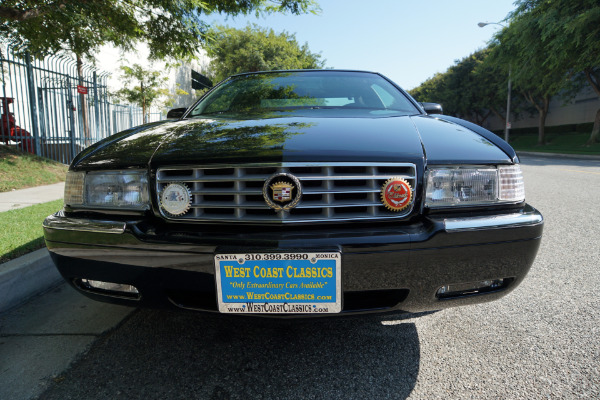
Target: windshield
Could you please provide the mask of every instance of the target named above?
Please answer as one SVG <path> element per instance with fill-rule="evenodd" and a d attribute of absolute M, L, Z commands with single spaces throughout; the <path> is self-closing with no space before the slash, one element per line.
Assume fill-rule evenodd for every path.
<path fill-rule="evenodd" d="M 190 113 L 187 117 L 196 117 L 208 115 L 223 114 L 263 113 L 270 111 L 319 110 L 357 110 L 375 115 L 402 115 L 420 113 L 406 96 L 389 82 L 377 74 L 360 72 L 330 71 L 303 71 L 251 74 L 233 77 L 223 83 L 202 100 Z"/>

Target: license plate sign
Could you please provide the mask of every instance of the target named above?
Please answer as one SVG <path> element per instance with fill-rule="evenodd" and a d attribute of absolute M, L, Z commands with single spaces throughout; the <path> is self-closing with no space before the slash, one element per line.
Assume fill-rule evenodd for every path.
<path fill-rule="evenodd" d="M 341 255 L 337 252 L 326 252 L 322 253 L 261 253 L 239 254 L 221 254 L 215 255 L 217 294 L 219 311 L 223 313 L 256 314 L 304 314 L 337 313 L 341 312 Z"/>

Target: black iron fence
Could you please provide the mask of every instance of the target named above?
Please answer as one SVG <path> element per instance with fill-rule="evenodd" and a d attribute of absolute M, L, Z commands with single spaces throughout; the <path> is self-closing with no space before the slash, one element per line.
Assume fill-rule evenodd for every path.
<path fill-rule="evenodd" d="M 76 63 L 72 58 L 63 55 L 51 56 L 41 59 L 33 59 L 26 53 L 19 55 L 8 45 L 0 49 L 0 79 L 2 84 L 0 102 L 0 144 L 17 147 L 24 151 L 64 163 L 69 163 L 77 153 L 86 147 L 114 133 L 143 123 L 142 109 L 138 107 L 110 103 L 107 87 L 108 74 L 85 65 L 80 68 L 80 75 Z M 149 122 L 163 119 L 161 112 L 150 112 Z"/>

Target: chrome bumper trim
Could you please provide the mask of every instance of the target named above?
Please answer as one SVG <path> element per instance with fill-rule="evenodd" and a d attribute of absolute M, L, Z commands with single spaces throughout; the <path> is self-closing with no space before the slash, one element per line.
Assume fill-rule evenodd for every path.
<path fill-rule="evenodd" d="M 533 212 L 523 213 L 518 213 L 502 215 L 483 217 L 459 218 L 447 218 L 443 220 L 446 231 L 452 232 L 454 231 L 475 230 L 495 228 L 502 228 L 512 226 L 533 225 L 538 224 L 543 222 L 543 217 L 537 210 L 533 210 Z"/>
<path fill-rule="evenodd" d="M 43 227 L 49 229 L 53 229 L 74 231 L 99 233 L 122 234 L 125 232 L 126 226 L 126 222 L 110 221 L 96 220 L 72 218 L 65 217 L 63 216 L 51 215 L 44 220 Z"/>

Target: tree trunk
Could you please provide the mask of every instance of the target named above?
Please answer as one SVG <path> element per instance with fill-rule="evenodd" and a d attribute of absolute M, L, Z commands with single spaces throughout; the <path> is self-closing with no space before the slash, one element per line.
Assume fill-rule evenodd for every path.
<path fill-rule="evenodd" d="M 591 145 L 595 143 L 600 142 L 600 109 L 598 109 L 595 118 L 592 131 L 590 137 L 586 143 L 586 145 Z"/>
<path fill-rule="evenodd" d="M 588 81 L 590 85 L 596 93 L 600 96 L 600 78 L 598 72 L 598 68 L 585 68 L 584 72 Z M 600 127 L 600 108 L 596 114 L 594 123 L 592 131 L 586 145 L 590 145 L 600 141 L 599 135 Z"/>
<path fill-rule="evenodd" d="M 545 95 L 542 98 L 542 104 L 540 105 L 536 100 L 535 96 L 530 92 L 522 92 L 523 97 L 538 110 L 539 115 L 538 136 L 538 145 L 545 145 L 545 122 L 549 107 L 550 97 L 551 96 Z"/>
<path fill-rule="evenodd" d="M 548 95 L 543 98 L 543 103 L 542 107 L 538 107 L 539 113 L 539 117 L 538 140 L 538 145 L 546 145 L 545 136 L 545 122 L 548 112 L 550 99 Z"/>
<path fill-rule="evenodd" d="M 144 90 L 143 81 L 141 81 L 140 84 L 141 91 L 142 97 L 142 106 L 143 120 L 143 124 L 147 123 L 146 110 L 146 100 Z"/>
<path fill-rule="evenodd" d="M 538 145 L 544 145 L 545 143 L 545 126 L 546 112 L 544 111 L 539 113 L 539 117 L 538 136 Z"/>
<path fill-rule="evenodd" d="M 83 127 L 83 134 L 85 139 L 84 144 L 86 147 L 92 144 L 91 142 L 90 135 L 88 119 L 86 95 L 84 94 L 80 94 L 80 103 Z M 84 87 L 83 74 L 83 63 L 79 54 L 76 54 L 76 58 L 78 78 L 78 84 Z"/>

